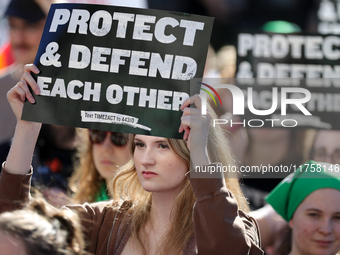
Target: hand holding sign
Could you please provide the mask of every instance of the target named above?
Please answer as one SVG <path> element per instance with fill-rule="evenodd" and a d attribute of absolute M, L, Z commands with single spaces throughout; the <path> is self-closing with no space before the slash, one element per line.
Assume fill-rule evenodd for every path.
<path fill-rule="evenodd" d="M 34 149 L 41 126 L 41 123 L 39 123 L 21 120 L 24 103 L 26 99 L 31 103 L 35 103 L 35 99 L 29 89 L 29 85 L 36 95 L 40 94 L 40 89 L 30 73 L 31 72 L 38 74 L 41 71 L 34 65 L 26 65 L 24 69 L 24 73 L 21 79 L 7 94 L 8 100 L 17 119 L 17 124 L 9 155 L 8 155 L 6 163 L 6 171 L 13 174 L 25 174 L 29 171 Z M 19 156 L 21 160 L 17 160 Z"/>
<path fill-rule="evenodd" d="M 181 117 L 180 107 L 190 94 L 190 79 L 203 76 L 204 67 L 210 35 L 214 18 L 171 12 L 127 8 L 112 6 L 77 4 L 53 4 L 50 9 L 37 55 L 34 63 L 41 72 L 34 76 L 41 91 L 35 105 L 25 104 L 22 116 L 24 120 L 60 125 L 98 129 L 111 131 L 149 135 L 180 139 L 182 136 L 177 132 Z"/>
<path fill-rule="evenodd" d="M 181 118 L 181 125 L 179 129 L 179 133 L 184 131 L 184 140 L 188 140 L 188 147 L 191 153 L 192 162 L 196 165 L 203 165 L 209 163 L 207 152 L 207 142 L 209 130 L 209 126 L 211 121 L 211 117 L 208 111 L 206 115 L 201 115 L 201 100 L 200 95 L 196 94 L 185 101 L 181 107 L 181 110 L 183 110 L 183 114 Z M 197 108 L 188 107 L 190 104 L 194 104 Z M 200 138 L 198 139 L 192 139 L 194 133 L 195 138 Z M 195 148 L 195 150 L 191 150 L 190 148 Z"/>
<path fill-rule="evenodd" d="M 37 74 L 40 72 L 38 68 L 35 65 L 31 64 L 30 65 L 26 65 L 24 68 L 24 73 L 20 81 L 7 93 L 7 97 L 13 111 L 18 121 L 19 120 L 20 120 L 22 113 L 24 102 L 27 99 L 31 104 L 35 103 L 35 100 L 28 87 L 28 83 L 35 93 L 35 94 L 39 95 L 40 94 L 40 90 L 37 84 L 29 72 L 33 72 Z"/>

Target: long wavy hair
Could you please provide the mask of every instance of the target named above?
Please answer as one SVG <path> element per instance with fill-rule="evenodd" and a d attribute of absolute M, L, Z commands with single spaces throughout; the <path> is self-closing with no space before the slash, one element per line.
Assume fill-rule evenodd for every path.
<path fill-rule="evenodd" d="M 152 193 L 145 191 L 142 187 L 137 175 L 133 157 L 129 162 L 118 171 L 114 179 L 111 180 L 109 187 L 116 201 L 121 200 L 131 200 L 133 205 L 126 213 L 131 216 L 131 223 L 132 237 L 137 240 L 146 255 L 148 245 L 145 235 L 145 226 L 150 214 L 152 199 Z M 178 195 L 172 208 L 173 222 L 167 230 L 159 247 L 160 254 L 178 255 L 182 253 L 185 246 L 193 234 L 193 209 L 196 199 L 189 180 L 186 178 L 180 186 Z M 208 136 L 208 152 L 211 162 L 221 162 L 224 166 L 231 165 L 236 165 L 230 151 L 227 139 L 221 128 L 211 126 Z M 225 174 L 225 181 L 226 185 L 236 198 L 239 208 L 245 211 L 249 211 L 248 205 L 240 188 L 237 176 L 229 174 Z M 169 146 L 176 155 L 187 164 L 189 171 L 190 165 L 190 153 L 184 140 L 166 139 Z M 134 135 L 130 135 L 129 140 L 129 148 L 132 155 L 135 149 L 134 142 Z M 213 119 L 217 117 L 210 108 L 210 113 Z M 124 224 L 128 224 L 127 220 Z"/>
<path fill-rule="evenodd" d="M 79 139 L 76 146 L 77 152 L 75 163 L 75 169 L 69 181 L 69 187 L 73 193 L 73 199 L 75 203 L 95 202 L 96 195 L 100 189 L 100 186 L 104 180 L 100 175 L 96 168 L 94 163 L 92 150 L 93 146 L 89 138 L 89 130 L 85 129 L 77 129 L 77 139 Z"/>

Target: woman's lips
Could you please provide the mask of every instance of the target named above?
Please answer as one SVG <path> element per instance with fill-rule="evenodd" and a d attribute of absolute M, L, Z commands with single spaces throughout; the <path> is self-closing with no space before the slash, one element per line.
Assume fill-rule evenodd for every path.
<path fill-rule="evenodd" d="M 114 163 L 112 161 L 108 160 L 103 160 L 102 159 L 101 164 L 106 165 L 113 165 Z"/>
<path fill-rule="evenodd" d="M 159 175 L 155 173 L 150 171 L 142 171 L 142 176 L 145 178 L 151 178 L 156 176 Z"/>
<path fill-rule="evenodd" d="M 319 240 L 315 240 L 315 241 L 319 246 L 323 247 L 327 247 L 333 243 L 333 241 L 327 241 Z"/>

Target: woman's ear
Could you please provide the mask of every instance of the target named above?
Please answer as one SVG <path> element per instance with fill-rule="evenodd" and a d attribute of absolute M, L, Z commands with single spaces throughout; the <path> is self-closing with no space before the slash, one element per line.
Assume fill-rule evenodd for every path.
<path fill-rule="evenodd" d="M 288 222 L 290 223 L 288 223 L 290 228 L 292 229 L 293 227 L 293 218 Z"/>

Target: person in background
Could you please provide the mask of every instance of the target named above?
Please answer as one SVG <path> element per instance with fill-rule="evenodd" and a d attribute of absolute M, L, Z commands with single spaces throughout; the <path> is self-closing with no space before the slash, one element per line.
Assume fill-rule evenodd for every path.
<path fill-rule="evenodd" d="M 258 221 L 261 232 L 262 247 L 267 250 L 268 250 L 267 254 L 275 254 L 273 250 L 278 247 L 282 241 L 278 237 L 283 232 L 287 232 L 286 223 L 282 217 L 278 214 L 275 211 L 271 206 L 267 204 L 266 206 L 250 213 L 254 218 Z M 312 146 L 308 154 L 310 159 L 319 162 L 329 163 L 331 164 L 340 165 L 340 149 L 339 145 L 340 137 L 340 131 L 336 130 L 321 130 L 309 133 L 309 140 L 311 140 Z"/>
<path fill-rule="evenodd" d="M 68 187 L 68 181 L 74 171 L 74 161 L 73 161 L 76 151 L 75 147 L 76 141 L 75 128 L 63 126 L 43 124 L 35 148 L 35 153 L 33 158 L 32 165 L 36 170 L 33 175 L 32 180 L 32 186 L 38 191 L 42 193 L 44 197 L 49 203 L 58 208 L 71 202 L 67 194 L 69 190 Z M 9 149 L 10 145 L 8 142 L 6 149 Z"/>
<path fill-rule="evenodd" d="M 35 57 L 38 50 L 46 19 L 47 14 L 52 0 L 11 0 L 5 12 L 9 25 L 9 35 L 12 53 L 15 63 L 8 68 L 5 73 L 0 79 L 0 161 L 6 160 L 15 128 L 16 119 L 6 98 L 7 91 L 18 81 L 23 73 L 24 66 L 25 64 L 34 62 Z M 44 124 L 36 145 L 35 152 L 32 165 L 36 168 L 33 178 L 33 186 L 42 192 L 46 199 L 55 206 L 59 207 L 69 201 L 66 195 L 68 188 L 68 178 L 73 174 L 73 156 L 75 152 L 75 129 L 72 127 L 67 127 Z"/>
<path fill-rule="evenodd" d="M 217 62 L 216 53 L 212 46 L 210 45 L 209 44 L 207 55 L 204 71 L 203 77 L 206 78 L 219 78 L 220 76 L 219 72 L 217 69 Z M 204 80 L 203 81 L 204 83 Z"/>
<path fill-rule="evenodd" d="M 243 166 L 258 166 L 262 165 L 267 166 L 298 166 L 306 160 L 306 155 L 310 149 L 311 142 L 309 138 L 309 130 L 305 129 L 270 128 L 247 128 L 248 141 L 245 150 L 244 157 L 240 161 Z M 270 178 L 244 178 L 244 184 L 242 188 L 245 195 L 249 200 L 252 209 L 259 209 L 265 205 L 265 197 L 282 179 L 289 174 L 282 173 L 278 173 Z"/>
<path fill-rule="evenodd" d="M 279 184 L 268 196 L 266 200 L 275 210 L 289 225 L 289 230 L 285 233 L 286 237 L 282 237 L 283 241 L 274 254 L 281 255 L 335 255 L 340 249 L 340 174 L 334 171 L 334 165 L 326 164 L 322 162 L 309 161 L 304 164 L 294 173 L 290 175 Z"/>
<path fill-rule="evenodd" d="M 74 202 L 79 203 L 104 201 L 110 199 L 108 192 L 107 186 L 110 180 L 114 175 L 118 168 L 127 163 L 131 156 L 127 146 L 128 140 L 128 135 L 121 133 L 96 130 L 78 129 L 77 132 L 79 139 L 77 146 L 77 161 L 74 172 L 69 182 L 70 190 L 74 192 L 73 197 Z"/>
<path fill-rule="evenodd" d="M 69 210 L 65 210 L 61 211 L 49 206 L 41 199 L 37 199 L 27 208 L 0 214 L 0 246 L 1 254 L 14 255 L 79 255 L 83 254 L 84 243 L 81 231 L 78 215 Z"/>
<path fill-rule="evenodd" d="M 312 149 L 310 153 L 310 156 L 313 160 L 321 162 L 325 162 L 333 164 L 337 164 L 340 165 L 340 131 L 338 130 L 319 130 L 316 135 Z"/>
<path fill-rule="evenodd" d="M 6 98 L 6 93 L 12 86 L 18 82 L 23 73 L 23 68 L 25 64 L 34 62 L 35 57 L 38 50 L 45 23 L 47 12 L 52 0 L 39 1 L 29 0 L 11 0 L 4 14 L 7 17 L 9 26 L 9 39 L 11 48 L 11 52 L 14 59 L 15 63 L 2 72 L 2 76 L 0 76 L 0 143 L 13 137 L 16 120 L 14 115 Z"/>
<path fill-rule="evenodd" d="M 230 45 L 226 45 L 219 49 L 216 55 L 217 60 L 217 67 L 219 71 L 222 78 L 233 78 L 235 77 L 236 69 L 236 60 L 237 56 L 236 49 L 234 46 Z"/>
<path fill-rule="evenodd" d="M 234 174 L 219 172 L 212 179 L 210 173 L 203 173 L 203 178 L 194 178 L 195 171 L 190 169 L 190 161 L 195 166 L 222 166 L 212 162 L 220 162 L 225 166 L 234 163 L 221 129 L 212 127 L 211 117 L 217 117 L 211 112 L 203 117 L 200 110 L 201 102 L 199 96 L 195 95 L 185 101 L 180 108 L 183 112 L 179 132 L 184 132 L 183 140 L 173 139 L 143 135 L 130 135 L 129 140 L 129 148 L 134 157 L 119 172 L 113 180 L 111 187 L 115 196 L 113 201 L 96 203 L 91 205 L 87 204 L 68 207 L 76 209 L 81 213 L 84 232 L 89 243 L 88 251 L 97 254 L 187 254 L 241 254 L 259 255 L 264 253 L 259 247 L 260 241 L 256 222 L 246 214 L 247 205 Z M 26 97 L 31 104 L 35 102 L 26 82 L 39 95 L 39 87 L 30 77 L 30 72 L 40 72 L 35 65 L 27 65 L 22 79 L 8 94 L 8 99 L 17 118 L 17 126 L 12 146 L 0 177 L 0 210 L 12 210 L 18 205 L 12 200 L 15 196 L 20 202 L 29 202 L 29 184 L 32 171 L 29 167 L 33 153 L 33 149 L 41 124 L 19 120 Z M 197 109 L 189 108 L 190 103 L 196 104 Z M 192 139 L 194 134 L 201 139 Z M 30 129 L 30 136 L 26 133 Z"/>

